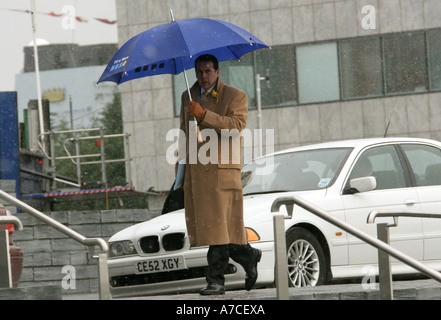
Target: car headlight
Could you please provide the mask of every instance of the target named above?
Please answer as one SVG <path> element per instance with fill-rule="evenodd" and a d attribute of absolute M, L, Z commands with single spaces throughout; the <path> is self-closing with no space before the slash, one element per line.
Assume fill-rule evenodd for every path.
<path fill-rule="evenodd" d="M 136 254 L 135 246 L 134 245 L 132 241 L 128 240 L 124 241 L 120 241 L 109 243 L 109 256 L 112 257 L 117 257 L 127 255 L 131 255 Z"/>

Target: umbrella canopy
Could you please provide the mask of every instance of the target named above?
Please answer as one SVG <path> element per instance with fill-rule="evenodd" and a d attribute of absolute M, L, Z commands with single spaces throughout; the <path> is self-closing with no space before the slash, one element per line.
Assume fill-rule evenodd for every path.
<path fill-rule="evenodd" d="M 180 20 L 157 26 L 135 36 L 128 41 L 119 49 L 106 68 L 98 82 L 111 81 L 118 84 L 138 78 L 162 74 L 178 74 L 188 69 L 194 68 L 194 63 L 197 57 L 203 54 L 213 54 L 219 61 L 232 60 L 238 60 L 243 54 L 262 48 L 268 48 L 268 46 L 250 33 L 241 28 L 230 23 L 215 19 L 193 18 L 195 19 Z"/>

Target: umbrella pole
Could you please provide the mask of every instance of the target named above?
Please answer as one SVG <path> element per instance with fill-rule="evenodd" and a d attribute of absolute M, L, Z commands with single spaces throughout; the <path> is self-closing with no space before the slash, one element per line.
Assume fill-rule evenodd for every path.
<path fill-rule="evenodd" d="M 203 141 L 200 130 L 199 126 L 197 125 L 197 121 L 195 117 L 193 117 L 195 128 L 196 126 L 197 134 L 197 138 L 199 143 L 203 142 Z M 183 69 L 184 77 L 187 89 L 188 94 L 191 101 L 193 100 L 191 94 L 188 80 L 185 68 L 183 67 Z M 182 67 L 183 65 L 183 63 L 182 59 L 181 57 Z"/>
<path fill-rule="evenodd" d="M 191 101 L 193 100 L 191 94 L 188 80 L 186 72 L 185 68 L 183 72 L 186 85 L 188 94 Z M 182 61 L 182 58 L 181 59 Z M 183 63 L 182 64 L 183 66 Z"/>

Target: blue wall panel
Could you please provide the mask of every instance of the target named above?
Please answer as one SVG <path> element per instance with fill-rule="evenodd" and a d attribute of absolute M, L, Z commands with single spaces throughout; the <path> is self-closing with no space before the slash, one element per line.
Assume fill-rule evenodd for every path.
<path fill-rule="evenodd" d="M 16 180 L 16 196 L 20 197 L 19 160 L 19 150 L 17 108 L 17 92 L 0 92 L 0 179 L 5 180 Z"/>

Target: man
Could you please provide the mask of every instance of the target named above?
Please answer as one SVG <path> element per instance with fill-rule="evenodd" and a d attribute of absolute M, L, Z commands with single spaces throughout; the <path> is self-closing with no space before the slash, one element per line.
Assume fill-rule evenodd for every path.
<path fill-rule="evenodd" d="M 206 278 L 207 286 L 200 291 L 200 295 L 209 295 L 224 294 L 224 273 L 230 257 L 242 266 L 246 273 L 245 286 L 247 290 L 251 290 L 257 279 L 257 265 L 261 257 L 261 251 L 250 246 L 247 242 L 247 236 L 243 219 L 243 199 L 241 177 L 240 135 L 238 133 L 245 128 L 248 113 L 247 98 L 245 92 L 223 83 L 219 78 L 220 72 L 217 59 L 211 55 L 202 55 L 196 60 L 195 65 L 197 81 L 190 90 L 193 101 L 189 98 L 188 92 L 184 92 L 182 96 L 181 117 L 181 128 L 186 134 L 186 164 L 184 184 L 186 223 L 191 244 L 200 246 L 209 245 L 207 256 L 208 266 Z M 196 130 L 191 124 L 196 117 L 201 132 L 206 134 L 209 129 L 209 139 L 197 144 L 197 150 L 192 150 L 189 142 L 193 133 L 189 130 Z M 198 156 L 197 161 L 189 161 L 192 153 L 202 151 L 210 153 L 206 157 L 217 160 L 202 164 Z M 212 145 L 213 132 L 217 138 L 217 155 L 211 154 L 212 150 L 203 146 L 207 143 Z M 232 133 L 225 138 L 225 132 Z"/>

